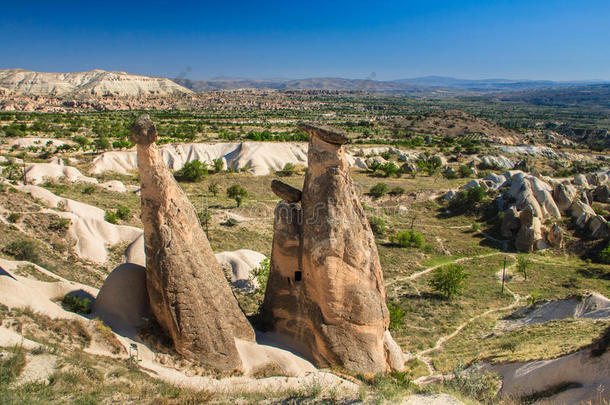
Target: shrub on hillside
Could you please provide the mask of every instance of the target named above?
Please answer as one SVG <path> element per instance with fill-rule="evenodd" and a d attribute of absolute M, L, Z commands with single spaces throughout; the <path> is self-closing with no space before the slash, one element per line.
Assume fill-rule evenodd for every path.
<path fill-rule="evenodd" d="M 215 197 L 217 196 L 220 191 L 220 188 L 217 182 L 213 181 L 208 186 L 208 191 Z"/>
<path fill-rule="evenodd" d="M 458 169 L 458 174 L 459 172 L 460 177 L 464 178 L 469 177 L 473 174 L 473 169 L 470 167 L 466 165 L 460 165 Z"/>
<path fill-rule="evenodd" d="M 65 295 L 62 300 L 62 305 L 66 310 L 77 313 L 85 314 L 89 314 L 91 311 L 91 300 L 88 298 L 80 298 L 74 295 Z"/>
<path fill-rule="evenodd" d="M 283 177 L 288 177 L 294 175 L 296 172 L 296 166 L 292 163 L 286 163 L 283 168 L 282 170 L 276 171 L 276 174 Z"/>
<path fill-rule="evenodd" d="M 224 163 L 222 159 L 220 158 L 216 158 L 218 159 L 213 159 L 212 163 L 214 170 L 215 173 L 217 173 L 221 172 L 224 168 Z"/>
<path fill-rule="evenodd" d="M 400 247 L 411 247 L 421 249 L 424 247 L 425 243 L 424 238 L 422 234 L 416 231 L 412 230 L 407 230 L 409 231 L 399 232 L 394 235 L 390 236 L 391 243 Z"/>
<path fill-rule="evenodd" d="M 369 223 L 374 234 L 382 236 L 383 235 L 384 235 L 387 229 L 387 224 L 385 220 L 382 218 L 373 216 L 369 218 Z"/>
<path fill-rule="evenodd" d="M 437 173 L 442 165 L 442 161 L 440 157 L 435 156 L 425 159 L 419 159 L 416 163 L 419 169 L 423 172 L 431 176 Z"/>
<path fill-rule="evenodd" d="M 461 294 L 466 280 L 468 276 L 465 272 L 464 267 L 457 264 L 449 264 L 444 266 L 440 267 L 433 271 L 432 278 L 429 283 L 434 290 L 436 292 L 444 296 L 445 298 L 450 299 L 454 296 Z"/>
<path fill-rule="evenodd" d="M 39 260 L 38 246 L 33 241 L 27 240 L 19 240 L 10 243 L 4 247 L 3 252 L 13 257 L 18 260 L 31 261 L 29 262 L 37 263 Z"/>
<path fill-rule="evenodd" d="M 376 198 L 380 198 L 388 192 L 388 188 L 387 184 L 383 183 L 378 183 L 372 187 L 369 192 L 369 194 Z"/>
<path fill-rule="evenodd" d="M 177 180 L 189 182 L 198 182 L 205 178 L 208 175 L 207 166 L 205 163 L 198 160 L 193 160 L 193 161 L 185 163 L 183 167 L 179 170 L 174 173 L 174 176 Z"/>
<path fill-rule="evenodd" d="M 104 220 L 107 222 L 114 224 L 117 224 L 119 220 L 119 218 L 115 211 L 106 211 L 104 216 Z"/>
<path fill-rule="evenodd" d="M 241 207 L 240 206 L 244 198 L 248 196 L 248 194 L 247 190 L 240 185 L 238 184 L 234 184 L 227 189 L 227 196 L 232 199 L 236 200 L 237 207 Z"/>
<path fill-rule="evenodd" d="M 385 177 L 396 176 L 400 176 L 399 169 L 397 165 L 392 162 L 387 162 L 380 167 L 381 171 L 383 171 Z"/>
<path fill-rule="evenodd" d="M 121 205 L 117 208 L 116 213 L 117 217 L 122 220 L 128 220 L 130 216 L 130 210 L 128 207 Z"/>
<path fill-rule="evenodd" d="M 459 191 L 453 199 L 448 202 L 448 209 L 452 212 L 458 214 L 465 214 L 477 212 L 485 198 L 486 192 L 482 186 L 468 188 L 467 190 Z"/>
<path fill-rule="evenodd" d="M 402 195 L 407 191 L 403 188 L 398 186 L 396 187 L 395 187 L 391 190 L 389 192 L 390 195 L 394 196 L 398 196 Z"/>
<path fill-rule="evenodd" d="M 370 170 L 374 173 L 376 173 L 377 170 L 381 169 L 382 165 L 383 164 L 376 160 L 373 160 L 368 166 L 369 170 Z"/>
<path fill-rule="evenodd" d="M 606 248 L 601 251 L 599 256 L 601 262 L 606 264 L 610 264 L 610 243 Z"/>
<path fill-rule="evenodd" d="M 404 324 L 404 319 L 406 315 L 405 311 L 399 306 L 389 302 L 387 306 L 389 311 L 390 316 L 390 320 L 389 329 L 392 330 L 400 329 Z"/>

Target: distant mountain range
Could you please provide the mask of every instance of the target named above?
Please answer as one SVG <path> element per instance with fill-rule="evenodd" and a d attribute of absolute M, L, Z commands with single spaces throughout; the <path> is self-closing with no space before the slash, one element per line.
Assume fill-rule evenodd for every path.
<path fill-rule="evenodd" d="M 518 80 L 496 79 L 470 80 L 436 76 L 386 81 L 337 78 L 275 79 L 218 78 L 207 80 L 195 80 L 183 78 L 172 79 L 129 74 L 125 72 L 111 72 L 100 70 L 71 73 L 50 73 L 30 71 L 21 69 L 2 69 L 0 73 L 0 94 L 9 95 L 14 94 L 52 96 L 68 98 L 113 96 L 126 97 L 133 97 L 187 95 L 196 92 L 230 89 L 320 90 L 359 91 L 404 94 L 417 96 L 470 95 L 492 97 L 506 101 L 522 101 L 532 103 L 557 105 L 589 102 L 608 105 L 608 90 L 610 83 L 590 82 L 560 82 L 537 80 Z"/>
<path fill-rule="evenodd" d="M 481 93 L 524 90 L 544 88 L 559 88 L 604 83 L 600 81 L 586 81 L 560 82 L 541 80 L 525 80 L 491 79 L 473 80 L 436 76 L 429 76 L 425 77 L 387 81 L 335 78 L 311 78 L 294 80 L 286 79 L 272 79 L 266 80 L 230 78 L 224 78 L 205 80 L 196 80 L 181 78 L 172 79 L 177 83 L 196 92 L 226 89 L 233 89 L 324 90 L 390 92 L 419 93 L 423 94 L 446 91 L 453 93 L 458 92 Z"/>

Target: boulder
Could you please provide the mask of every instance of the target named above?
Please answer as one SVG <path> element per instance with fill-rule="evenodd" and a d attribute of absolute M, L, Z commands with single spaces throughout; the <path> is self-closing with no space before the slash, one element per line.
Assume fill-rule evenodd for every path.
<path fill-rule="evenodd" d="M 584 174 L 577 174 L 574 178 L 573 183 L 576 185 L 584 187 L 588 187 L 589 185 L 587 178 Z"/>
<path fill-rule="evenodd" d="M 554 223 L 549 231 L 547 235 L 547 239 L 550 245 L 556 248 L 561 248 L 563 245 L 563 232 L 560 226 L 556 223 Z"/>
<path fill-rule="evenodd" d="M 537 246 L 538 241 L 542 239 L 541 222 L 539 217 L 535 216 L 531 206 L 528 206 L 519 213 L 519 217 L 521 225 L 515 239 L 515 246 L 519 251 L 528 252 L 532 252 Z"/>
<path fill-rule="evenodd" d="M 460 187 L 460 190 L 467 190 L 471 188 L 479 187 L 483 187 L 486 189 L 487 189 L 487 185 L 481 182 L 481 181 L 477 179 L 473 179 L 463 186 Z"/>
<path fill-rule="evenodd" d="M 594 215 L 596 216 L 592 216 L 587 225 L 587 227 L 591 234 L 592 238 L 606 238 L 609 234 L 609 228 L 608 223 L 603 216 L 599 215 Z"/>
<path fill-rule="evenodd" d="M 137 144 L 138 166 L 141 184 L 142 216 L 146 256 L 146 282 L 151 308 L 156 319 L 172 338 L 176 351 L 190 359 L 196 360 L 206 366 L 220 371 L 229 372 L 242 369 L 242 364 L 235 342 L 235 338 L 254 341 L 254 332 L 240 308 L 226 280 L 201 227 L 195 210 L 167 167 L 155 143 L 157 136 L 156 128 L 146 114 L 137 119 L 131 129 L 131 140 Z"/>
<path fill-rule="evenodd" d="M 556 204 L 560 211 L 565 212 L 570 209 L 574 200 L 576 196 L 577 190 L 572 186 L 561 183 L 556 185 L 553 191 L 554 200 Z"/>
<path fill-rule="evenodd" d="M 144 325 L 151 316 L 151 311 L 146 284 L 146 269 L 139 265 L 131 263 L 124 263 L 115 268 L 108 276 L 102 286 L 92 307 L 92 315 L 99 318 L 114 330 L 121 331 L 133 330 Z"/>
<path fill-rule="evenodd" d="M 272 180 L 271 184 L 271 188 L 274 193 L 280 198 L 290 203 L 295 203 L 301 201 L 301 191 L 285 183 L 278 180 Z"/>
<path fill-rule="evenodd" d="M 276 332 L 289 338 L 301 352 L 319 366 L 340 366 L 356 372 L 378 373 L 402 367 L 400 359 L 392 353 L 395 349 L 385 336 L 388 331 L 389 319 L 382 273 L 374 238 L 350 175 L 343 145 L 347 140 L 345 133 L 307 123 L 299 127 L 311 135 L 308 154 L 308 165 L 300 206 L 281 201 L 276 208 L 270 275 L 263 307 L 263 314 Z"/>
<path fill-rule="evenodd" d="M 591 186 L 599 186 L 601 183 L 600 178 L 597 173 L 589 173 L 585 175 L 585 176 L 590 187 Z"/>
<path fill-rule="evenodd" d="M 592 191 L 592 200 L 597 202 L 606 203 L 610 203 L 610 187 L 607 185 L 598 186 L 598 187 Z"/>
<path fill-rule="evenodd" d="M 596 216 L 595 212 L 589 205 L 584 203 L 577 199 L 572 205 L 571 210 L 571 214 L 572 218 L 576 219 L 576 223 L 579 228 L 584 228 L 592 217 Z"/>
<path fill-rule="evenodd" d="M 520 228 L 521 224 L 516 208 L 512 206 L 505 210 L 504 211 L 504 216 L 502 220 L 501 231 L 502 236 L 506 238 L 513 239 L 514 235 Z"/>

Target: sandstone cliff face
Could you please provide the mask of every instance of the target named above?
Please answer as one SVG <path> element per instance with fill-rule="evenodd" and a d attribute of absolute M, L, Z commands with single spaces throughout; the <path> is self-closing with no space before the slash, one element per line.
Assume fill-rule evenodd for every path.
<path fill-rule="evenodd" d="M 155 143 L 157 132 L 149 116 L 141 116 L 131 128 L 131 140 L 137 143 L 142 205 L 142 220 L 144 227 L 146 258 L 146 282 L 152 310 L 158 322 L 171 336 L 177 351 L 190 359 L 194 359 L 209 367 L 224 371 L 240 370 L 241 362 L 235 344 L 235 337 L 254 340 L 254 333 L 236 301 L 200 225 L 194 209 L 166 166 Z"/>
<path fill-rule="evenodd" d="M 300 128 L 312 136 L 309 147 L 307 170 L 300 209 L 295 202 L 281 201 L 276 208 L 272 257 L 272 268 L 264 304 L 265 313 L 272 319 L 275 330 L 289 337 L 319 366 L 338 365 L 354 371 L 381 372 L 402 367 L 402 353 L 395 355 L 395 344 L 387 332 L 389 315 L 385 302 L 386 297 L 382 273 L 374 238 L 350 176 L 343 146 L 347 139 L 344 134 L 327 127 L 304 125 Z"/>
<path fill-rule="evenodd" d="M 191 95 L 192 91 L 177 84 L 168 79 L 134 75 L 123 72 L 109 72 L 101 70 L 94 70 L 86 72 L 68 73 L 57 73 L 37 72 L 18 69 L 0 69 L 0 86 L 10 93 L 17 94 L 48 96 L 98 96 L 111 95 L 123 97 L 169 96 L 174 95 Z"/>

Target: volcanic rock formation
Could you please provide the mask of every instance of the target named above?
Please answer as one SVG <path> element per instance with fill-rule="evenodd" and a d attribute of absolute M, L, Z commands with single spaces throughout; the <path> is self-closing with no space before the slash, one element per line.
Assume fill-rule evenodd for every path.
<path fill-rule="evenodd" d="M 151 120 L 145 115 L 138 118 L 131 129 L 131 140 L 137 144 L 138 163 L 141 184 L 142 218 L 144 229 L 146 260 L 146 281 L 151 307 L 158 322 L 172 337 L 176 350 L 186 357 L 196 360 L 209 367 L 224 371 L 240 369 L 242 365 L 235 343 L 235 337 L 254 341 L 254 333 L 236 301 L 200 225 L 194 209 L 166 166 L 156 145 L 157 131 Z"/>
<path fill-rule="evenodd" d="M 276 206 L 271 270 L 264 303 L 264 311 L 275 331 L 288 337 L 299 349 L 319 366 L 338 365 L 354 371 L 367 372 L 384 372 L 392 368 L 401 369 L 403 365 L 403 355 L 388 332 L 389 314 L 385 303 L 386 297 L 381 267 L 374 238 L 350 176 L 343 145 L 348 141 L 346 134 L 328 127 L 303 123 L 299 128 L 311 135 L 308 154 L 308 166 L 300 207 L 295 192 L 288 193 L 277 183 L 272 189 L 283 200 Z"/>

